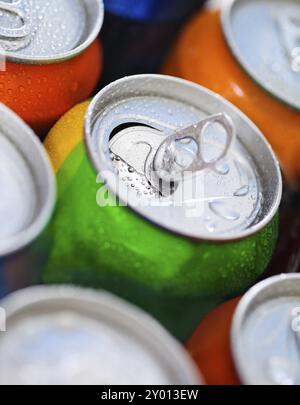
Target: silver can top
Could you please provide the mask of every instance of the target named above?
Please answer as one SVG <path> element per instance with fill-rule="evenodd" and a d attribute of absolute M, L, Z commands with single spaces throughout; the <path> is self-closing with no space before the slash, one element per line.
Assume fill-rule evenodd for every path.
<path fill-rule="evenodd" d="M 0 304 L 6 312 L 6 332 L 0 334 L 0 384 L 43 385 L 70 385 L 155 384 L 198 384 L 202 381 L 192 361 L 182 347 L 151 317 L 139 309 L 108 293 L 63 286 L 53 287 L 33 287 L 13 294 Z"/>
<path fill-rule="evenodd" d="M 254 80 L 272 95 L 296 109 L 300 109 L 300 0 L 229 0 L 223 5 L 222 16 L 223 29 L 230 48 L 241 65 Z"/>
<path fill-rule="evenodd" d="M 281 177 L 278 163 L 268 143 L 255 126 L 238 110 L 224 99 L 208 90 L 184 80 L 158 75 L 140 75 L 122 79 L 106 87 L 95 97 L 88 110 L 85 123 L 87 147 L 95 167 L 108 188 L 135 211 L 149 220 L 169 230 L 192 238 L 216 241 L 239 239 L 255 233 L 266 225 L 277 211 L 281 197 Z"/>
<path fill-rule="evenodd" d="M 14 113 L 4 105 L 0 103 L 0 187 L 1 191 L 0 208 L 0 257 L 16 252 L 31 243 L 42 231 L 49 220 L 54 208 L 56 193 L 55 178 L 50 161 L 40 141 L 30 128 Z"/>
<path fill-rule="evenodd" d="M 300 385 L 300 274 L 290 274 L 272 277 L 258 284 L 248 291 L 239 303 L 233 319 L 231 335 L 232 351 L 237 370 L 243 383 L 253 385 Z"/>
<path fill-rule="evenodd" d="M 19 0 L 12 2 L 8 0 L 0 2 L 0 53 L 5 55 L 10 60 L 26 63 L 52 63 L 68 59 L 74 57 L 88 47 L 97 36 L 102 26 L 104 12 L 102 0 Z"/>

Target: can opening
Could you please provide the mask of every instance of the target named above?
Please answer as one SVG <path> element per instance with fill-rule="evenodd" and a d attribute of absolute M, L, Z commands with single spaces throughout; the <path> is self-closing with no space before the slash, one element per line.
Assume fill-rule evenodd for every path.
<path fill-rule="evenodd" d="M 133 127 L 139 126 L 146 127 L 154 129 L 154 127 L 142 123 L 132 122 L 127 122 L 129 123 L 124 123 L 117 126 L 113 129 L 109 137 L 110 142 L 111 141 L 113 137 L 122 131 L 128 128 Z"/>

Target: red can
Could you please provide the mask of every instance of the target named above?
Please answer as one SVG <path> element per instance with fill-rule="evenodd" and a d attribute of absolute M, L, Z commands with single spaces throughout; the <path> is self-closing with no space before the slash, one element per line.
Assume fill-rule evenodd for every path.
<path fill-rule="evenodd" d="M 35 0 L 25 0 L 21 2 L 5 4 L 1 3 L 0 7 L 2 24 L 0 30 L 0 49 L 4 61 L 0 74 L 0 101 L 8 106 L 20 116 L 40 135 L 45 134 L 56 121 L 68 110 L 76 104 L 90 96 L 98 82 L 102 66 L 102 53 L 100 44 L 97 38 L 102 25 L 103 17 L 103 5 L 101 0 L 54 0 L 46 2 Z"/>

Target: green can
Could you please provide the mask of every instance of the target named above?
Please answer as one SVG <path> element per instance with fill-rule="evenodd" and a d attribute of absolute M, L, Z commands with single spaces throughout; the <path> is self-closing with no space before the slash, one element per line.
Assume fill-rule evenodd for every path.
<path fill-rule="evenodd" d="M 264 271 L 270 259 L 277 239 L 278 221 L 277 215 L 282 189 L 280 167 L 270 146 L 255 125 L 239 110 L 215 93 L 187 81 L 162 75 L 140 75 L 124 78 L 111 84 L 98 93 L 89 106 L 84 119 L 84 113 L 87 103 L 79 106 L 67 113 L 50 133 L 45 143 L 57 171 L 59 199 L 55 216 L 46 234 L 51 236 L 52 245 L 48 264 L 42 275 L 45 283 L 69 283 L 109 290 L 147 310 L 182 341 L 188 337 L 208 310 L 232 296 L 243 293 Z"/>

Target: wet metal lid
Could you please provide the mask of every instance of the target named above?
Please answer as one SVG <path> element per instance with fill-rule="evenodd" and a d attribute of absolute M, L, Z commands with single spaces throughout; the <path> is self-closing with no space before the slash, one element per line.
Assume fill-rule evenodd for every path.
<path fill-rule="evenodd" d="M 50 63 L 57 62 L 74 57 L 87 48 L 98 35 L 102 25 L 104 13 L 102 0 L 19 0 L 15 2 L 7 1 L 0 3 L 0 49 L 9 60 L 24 63 Z"/>
<path fill-rule="evenodd" d="M 216 241 L 226 241 L 243 238 L 259 231 L 271 220 L 277 211 L 281 197 L 281 177 L 278 163 L 268 143 L 256 127 L 238 109 L 216 94 L 190 82 L 168 76 L 154 75 L 139 75 L 121 79 L 104 88 L 94 99 L 87 113 L 85 126 L 87 147 L 94 166 L 109 190 L 125 204 L 150 221 L 173 232 L 193 238 Z"/>
<path fill-rule="evenodd" d="M 0 304 L 6 310 L 6 332 L 0 334 L 0 384 L 41 385 L 90 384 L 94 385 L 129 384 L 201 384 L 199 375 L 192 361 L 182 347 L 151 317 L 139 309 L 108 293 L 63 286 L 54 287 L 35 287 L 23 290 L 10 296 Z"/>
<path fill-rule="evenodd" d="M 224 5 L 222 13 L 223 29 L 229 45 L 234 55 L 242 66 L 258 84 L 277 98 L 295 108 L 300 109 L 300 0 L 229 0 Z"/>
<path fill-rule="evenodd" d="M 33 241 L 42 231 L 49 220 L 53 210 L 55 202 L 56 191 L 54 174 L 48 157 L 40 141 L 33 132 L 16 114 L 0 103 L 0 188 L 1 192 L 0 205 L 0 258 L 23 248 Z"/>
<path fill-rule="evenodd" d="M 232 351 L 237 370 L 243 383 L 254 385 L 260 384 L 265 385 L 300 385 L 300 274 L 289 274 L 272 277 L 254 286 L 241 300 L 234 315 L 231 334 Z"/>

